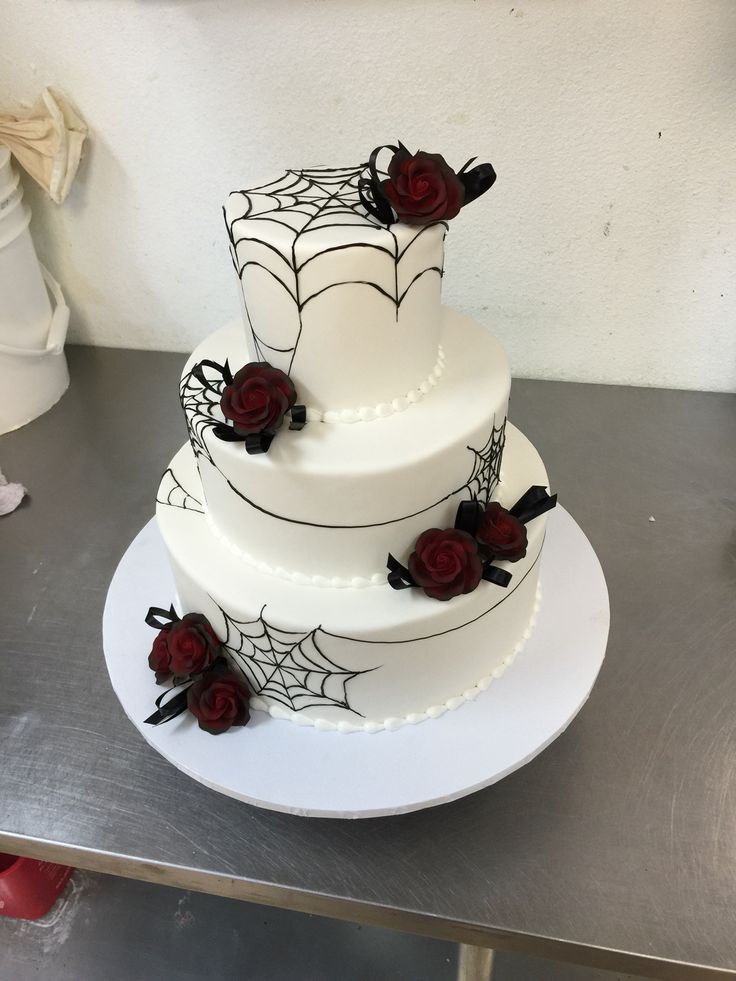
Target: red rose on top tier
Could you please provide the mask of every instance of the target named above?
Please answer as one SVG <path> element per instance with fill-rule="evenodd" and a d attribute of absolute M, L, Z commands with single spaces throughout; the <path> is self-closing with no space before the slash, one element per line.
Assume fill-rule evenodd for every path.
<path fill-rule="evenodd" d="M 236 373 L 231 384 L 227 385 L 221 397 L 221 408 L 226 418 L 232 421 L 236 432 L 244 436 L 254 433 L 273 432 L 280 427 L 285 414 L 296 402 L 296 391 L 290 378 L 282 371 L 265 362 L 255 362 L 246 365 Z"/>
<path fill-rule="evenodd" d="M 414 580 L 429 597 L 441 600 L 447 600 L 457 595 L 473 591 L 478 585 L 482 576 L 482 565 L 475 540 L 466 532 L 452 528 L 443 530 L 431 528 L 418 537 L 408 563 L 408 568 Z"/>
<path fill-rule="evenodd" d="M 161 630 L 155 639 L 148 661 L 150 668 L 156 672 L 156 681 L 161 682 L 169 676 L 184 677 L 200 673 L 211 665 L 219 654 L 221 649 L 221 644 L 208 620 L 202 614 L 190 613 L 166 626 Z"/>
<path fill-rule="evenodd" d="M 187 690 L 187 708 L 197 719 L 200 728 L 211 734 L 219 734 L 226 731 L 233 726 L 245 726 L 249 720 L 249 692 L 245 682 L 228 670 L 216 666 Z"/>
<path fill-rule="evenodd" d="M 414 225 L 421 225 L 440 220 L 454 218 L 459 212 L 464 202 L 465 194 L 463 183 L 441 155 L 420 151 L 413 156 L 403 147 L 395 153 L 388 167 L 388 178 L 382 182 L 381 189 L 400 221 Z"/>
<path fill-rule="evenodd" d="M 527 534 L 526 527 L 511 513 L 496 502 L 491 502 L 487 506 L 476 533 L 477 539 L 490 550 L 495 558 L 514 562 L 526 556 L 527 542 Z"/>

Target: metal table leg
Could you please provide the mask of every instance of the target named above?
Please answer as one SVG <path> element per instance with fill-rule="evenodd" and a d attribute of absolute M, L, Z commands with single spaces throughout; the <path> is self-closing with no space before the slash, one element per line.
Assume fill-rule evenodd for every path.
<path fill-rule="evenodd" d="M 493 950 L 459 943 L 458 972 L 458 981 L 491 981 L 493 972 Z"/>

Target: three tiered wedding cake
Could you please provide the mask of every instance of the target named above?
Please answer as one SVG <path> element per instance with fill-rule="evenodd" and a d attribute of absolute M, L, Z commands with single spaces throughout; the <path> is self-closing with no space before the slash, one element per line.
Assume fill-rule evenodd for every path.
<path fill-rule="evenodd" d="M 190 439 L 167 468 L 157 494 L 159 527 L 170 556 L 177 592 L 176 613 L 152 609 L 148 621 L 160 629 L 149 662 L 160 678 L 191 685 L 160 705 L 150 722 L 162 722 L 188 707 L 203 728 L 215 733 L 248 720 L 248 707 L 325 730 L 374 732 L 434 718 L 474 697 L 505 669 L 531 633 L 539 601 L 538 578 L 547 511 L 555 502 L 546 493 L 547 475 L 537 451 L 506 419 L 510 385 L 509 365 L 499 343 L 474 321 L 440 305 L 447 222 L 496 178 L 489 164 L 454 172 L 438 154 L 412 154 L 400 145 L 381 149 L 392 157 L 386 172 L 378 172 L 376 150 L 368 164 L 350 168 L 291 170 L 269 184 L 231 194 L 224 209 L 232 257 L 241 285 L 243 319 L 211 334 L 194 352 L 183 371 L 180 393 Z"/>

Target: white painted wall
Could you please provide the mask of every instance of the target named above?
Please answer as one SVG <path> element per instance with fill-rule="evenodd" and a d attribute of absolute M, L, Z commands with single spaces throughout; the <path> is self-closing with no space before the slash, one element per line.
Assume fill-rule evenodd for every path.
<path fill-rule="evenodd" d="M 736 132 L 736 2 L 728 0 L 254 0 L 4 0 L 0 13 L 0 95 L 6 105 L 34 99 L 44 84 L 53 83 L 72 97 L 94 132 L 73 194 L 60 209 L 29 188 L 38 251 L 62 282 L 73 311 L 72 339 L 92 344 L 185 350 L 238 311 L 236 284 L 227 254 L 220 208 L 227 192 L 290 166 L 355 162 L 375 145 L 399 138 L 410 146 L 442 152 L 458 166 L 474 152 L 492 161 L 500 176 L 495 188 L 454 221 L 448 243 L 445 300 L 489 325 L 505 344 L 517 375 L 723 390 L 736 389 L 736 203 L 734 191 Z"/>

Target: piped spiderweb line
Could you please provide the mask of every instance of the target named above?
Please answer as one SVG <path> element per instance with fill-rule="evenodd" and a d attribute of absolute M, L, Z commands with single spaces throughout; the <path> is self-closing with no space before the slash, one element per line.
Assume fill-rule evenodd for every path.
<path fill-rule="evenodd" d="M 184 488 L 170 466 L 165 472 L 161 480 L 156 499 L 157 503 L 203 514 L 204 510 L 201 502 Z"/>
<path fill-rule="evenodd" d="M 228 223 L 232 241 L 237 242 L 233 233 L 235 223 L 243 219 L 276 223 L 296 233 L 301 233 L 310 225 L 320 227 L 317 220 L 328 214 L 332 218 L 344 218 L 349 225 L 361 227 L 371 226 L 380 227 L 376 221 L 361 208 L 357 192 L 358 182 L 366 166 L 361 166 L 333 171 L 310 170 L 288 171 L 280 178 L 262 187 L 233 192 L 242 201 L 242 210 Z"/>
<path fill-rule="evenodd" d="M 311 301 L 337 287 L 350 285 L 364 287 L 377 293 L 394 306 L 397 322 L 400 307 L 414 287 L 429 272 L 442 278 L 443 266 L 434 264 L 418 271 L 402 290 L 399 286 L 399 268 L 410 247 L 430 226 L 422 226 L 400 253 L 396 236 L 388 229 L 394 242 L 392 250 L 381 244 L 365 240 L 330 246 L 300 262 L 296 259 L 299 243 L 312 233 L 328 228 L 340 229 L 359 228 L 383 232 L 385 226 L 365 210 L 360 200 L 359 184 L 368 172 L 368 164 L 352 168 L 287 170 L 283 176 L 257 188 L 233 192 L 231 199 L 239 197 L 242 206 L 231 221 L 226 220 L 233 264 L 242 283 L 246 317 L 257 358 L 269 360 L 291 374 L 302 334 L 304 309 Z M 367 248 L 386 255 L 393 266 L 393 272 L 383 284 L 373 279 L 340 281 L 320 286 L 305 295 L 300 283 L 300 274 L 305 266 L 326 254 L 354 248 Z M 295 316 L 291 345 L 270 343 L 264 336 L 264 330 L 255 323 L 248 306 L 244 278 L 250 269 L 268 277 L 294 306 Z M 258 235 L 263 223 L 280 226 L 283 240 L 277 245 Z M 241 245 L 250 251 L 241 257 L 238 250 Z"/>
<path fill-rule="evenodd" d="M 499 482 L 502 456 L 505 443 L 505 436 L 506 418 L 499 427 L 494 424 L 488 439 L 482 449 L 467 447 L 473 454 L 473 468 L 467 483 L 467 488 L 473 500 L 487 505 L 491 499 L 493 493 Z"/>
<path fill-rule="evenodd" d="M 245 310 L 257 356 L 263 357 L 264 348 L 273 354 L 286 370 L 291 371 L 302 330 L 302 310 L 309 297 L 302 302 L 296 256 L 297 241 L 321 215 L 329 211 L 331 223 L 339 225 L 338 215 L 355 217 L 347 198 L 340 197 L 340 192 L 354 180 L 356 189 L 361 168 L 336 171 L 289 171 L 280 179 L 255 191 L 240 193 L 246 210 L 228 224 L 232 258 L 240 280 L 248 267 L 258 267 L 281 287 L 294 304 L 297 317 L 296 335 L 293 344 L 286 346 L 269 344 L 254 325 L 246 300 Z M 283 278 L 281 274 L 257 259 L 251 259 L 241 264 L 237 248 L 244 242 L 264 248 L 275 254 L 288 278 Z M 281 249 L 257 236 L 258 223 L 265 222 L 277 223 L 293 233 Z M 234 225 L 243 218 L 254 222 L 253 233 L 236 237 Z"/>
<path fill-rule="evenodd" d="M 214 462 L 208 449 L 204 437 L 206 432 L 218 424 L 219 420 L 215 412 L 219 409 L 221 396 L 226 384 L 221 374 L 209 366 L 201 366 L 205 380 L 204 384 L 194 373 L 198 365 L 183 376 L 180 386 L 180 401 L 184 411 L 190 443 L 198 463 L 200 457 L 205 457 L 214 467 Z"/>
<path fill-rule="evenodd" d="M 318 638 L 320 627 L 304 632 L 285 631 L 268 623 L 262 614 L 254 621 L 239 621 L 230 616 L 218 605 L 226 626 L 226 635 L 223 644 L 236 668 L 240 670 L 254 693 L 264 696 L 296 712 L 307 708 L 320 707 L 341 708 L 361 716 L 349 703 L 348 686 L 357 676 L 368 672 L 345 669 L 325 654 Z"/>

